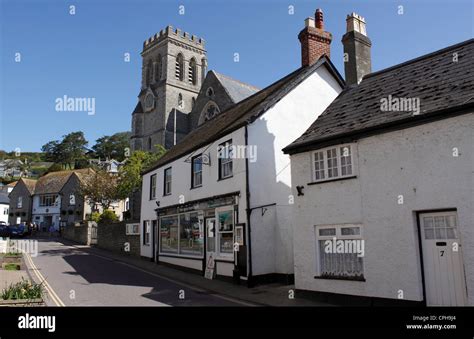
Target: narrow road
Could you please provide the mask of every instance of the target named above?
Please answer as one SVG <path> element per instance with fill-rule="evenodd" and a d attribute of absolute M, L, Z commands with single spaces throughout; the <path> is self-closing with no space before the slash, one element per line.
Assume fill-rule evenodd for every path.
<path fill-rule="evenodd" d="M 38 239 L 38 256 L 34 257 L 26 255 L 25 260 L 30 270 L 31 275 L 36 282 L 42 281 L 48 294 L 46 300 L 47 306 L 243 306 L 241 302 L 183 284 L 119 261 L 77 247 L 64 244 L 58 239 Z"/>

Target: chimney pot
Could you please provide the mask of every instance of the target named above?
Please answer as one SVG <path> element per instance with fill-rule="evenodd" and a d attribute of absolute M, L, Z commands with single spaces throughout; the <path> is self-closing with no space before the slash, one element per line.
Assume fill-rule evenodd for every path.
<path fill-rule="evenodd" d="M 315 13 L 316 27 L 317 28 L 323 30 L 324 28 L 323 14 L 322 10 L 318 8 Z"/>
<path fill-rule="evenodd" d="M 330 44 L 332 40 L 332 36 L 331 33 L 324 31 L 323 18 L 322 10 L 316 9 L 315 18 L 307 18 L 305 21 L 305 28 L 299 33 L 298 38 L 301 44 L 301 48 L 302 66 L 308 66 L 313 64 L 319 60 L 323 55 L 330 56 Z"/>

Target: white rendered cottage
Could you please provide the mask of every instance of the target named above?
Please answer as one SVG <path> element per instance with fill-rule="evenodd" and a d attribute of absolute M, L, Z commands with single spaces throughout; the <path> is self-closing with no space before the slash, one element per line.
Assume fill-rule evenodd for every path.
<path fill-rule="evenodd" d="M 306 20 L 306 28 L 299 34 L 302 45 L 302 67 L 212 118 L 200 125 L 175 146 L 153 167 L 143 174 L 141 214 L 141 255 L 162 264 L 172 265 L 196 271 L 204 274 L 210 262 L 218 277 L 232 277 L 246 281 L 250 286 L 260 278 L 283 278 L 287 281 L 293 277 L 293 244 L 290 217 L 292 198 L 289 157 L 280 150 L 307 129 L 314 120 L 334 99 L 343 88 L 344 82 L 327 57 L 313 53 L 317 44 L 323 44 L 318 50 L 328 54 L 330 40 L 310 39 L 316 35 L 323 35 L 327 38 L 330 34 L 315 26 L 314 19 Z"/>

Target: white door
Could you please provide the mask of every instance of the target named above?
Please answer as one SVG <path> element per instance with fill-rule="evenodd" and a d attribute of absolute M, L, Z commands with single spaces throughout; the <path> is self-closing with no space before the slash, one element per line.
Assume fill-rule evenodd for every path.
<path fill-rule="evenodd" d="M 459 237 L 457 216 L 457 212 L 439 212 L 435 213 L 424 213 L 419 215 L 420 219 L 424 273 L 425 281 L 426 302 L 428 306 L 462 306 L 466 304 L 467 298 L 463 263 L 461 246 Z"/>

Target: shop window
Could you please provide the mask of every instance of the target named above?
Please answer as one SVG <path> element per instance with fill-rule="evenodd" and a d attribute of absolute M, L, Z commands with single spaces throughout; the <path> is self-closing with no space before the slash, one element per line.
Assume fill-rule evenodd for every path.
<path fill-rule="evenodd" d="M 225 209 L 221 209 L 217 211 L 217 218 L 218 244 L 219 253 L 224 255 L 228 255 L 233 253 L 233 243 L 234 221 L 234 213 L 233 208 L 227 208 Z"/>
<path fill-rule="evenodd" d="M 162 217 L 160 221 L 160 251 L 164 253 L 178 253 L 178 215 L 174 215 L 176 216 Z"/>
<path fill-rule="evenodd" d="M 185 255 L 203 255 L 203 244 L 204 240 L 203 235 L 203 220 L 199 218 L 198 213 L 196 212 L 194 213 L 185 213 L 179 215 L 179 253 Z"/>

